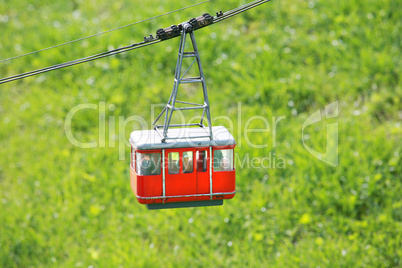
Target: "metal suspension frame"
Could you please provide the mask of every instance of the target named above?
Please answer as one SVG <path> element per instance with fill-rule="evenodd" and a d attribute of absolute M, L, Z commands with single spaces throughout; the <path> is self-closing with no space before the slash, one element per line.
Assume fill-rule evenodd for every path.
<path fill-rule="evenodd" d="M 168 139 L 177 139 L 180 137 L 169 137 L 168 134 L 169 127 L 189 127 L 198 126 L 204 129 L 207 135 L 193 136 L 190 138 L 206 138 L 213 139 L 211 122 L 210 109 L 204 73 L 202 67 L 198 50 L 193 30 L 190 25 L 184 25 L 182 30 L 178 56 L 176 65 L 173 89 L 166 105 L 162 111 L 158 116 L 153 123 L 154 128 L 161 137 L 162 142 L 164 142 Z M 177 100 L 177 96 L 179 85 L 186 83 L 201 83 L 203 92 L 204 102 L 201 104 Z M 191 110 L 194 109 L 201 109 L 203 110 L 200 122 L 199 123 L 185 124 L 171 124 L 172 115 L 174 111 L 183 110 Z M 184 78 L 196 60 L 200 75 L 197 77 Z M 189 58 L 194 57 L 193 61 L 184 73 L 182 75 L 182 64 L 184 58 Z M 186 37 L 188 33 L 190 35 L 193 51 L 185 52 Z M 164 125 L 158 125 L 156 124 L 163 114 L 165 115 Z M 176 107 L 176 103 L 186 104 L 191 106 L 183 107 Z M 203 124 L 204 118 L 206 116 L 208 127 Z"/>

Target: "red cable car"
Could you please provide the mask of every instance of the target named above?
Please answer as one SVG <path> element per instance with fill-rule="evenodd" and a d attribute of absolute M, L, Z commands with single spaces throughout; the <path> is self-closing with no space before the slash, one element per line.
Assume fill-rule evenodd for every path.
<path fill-rule="evenodd" d="M 135 131 L 130 134 L 131 152 L 131 187 L 139 203 L 147 205 L 148 209 L 152 209 L 223 205 L 223 199 L 230 199 L 234 197 L 235 189 L 234 148 L 236 144 L 234 138 L 224 126 L 212 127 L 213 140 L 204 137 L 196 138 L 205 134 L 205 129 L 199 128 L 173 129 L 170 134 L 178 139 L 161 142 L 160 136 L 155 130 Z"/>
<path fill-rule="evenodd" d="M 178 57 L 176 66 L 173 90 L 165 107 L 153 123 L 154 130 L 133 131 L 130 136 L 131 150 L 131 187 L 139 202 L 147 205 L 148 209 L 155 209 L 202 206 L 214 206 L 223 204 L 223 199 L 230 199 L 234 197 L 235 189 L 234 148 L 236 144 L 234 138 L 226 128 L 221 126 L 215 127 L 211 126 L 210 108 L 205 79 L 193 31 L 200 25 L 207 25 L 209 17 L 208 13 L 203 16 L 182 24 L 178 27 L 172 27 L 158 30 L 158 38 L 167 38 L 171 36 L 180 34 L 181 38 Z M 179 85 L 188 83 L 201 84 L 204 98 L 203 103 L 197 103 L 176 100 Z M 182 124 L 171 124 L 172 114 L 176 111 L 186 111 L 189 110 L 198 110 L 202 111 L 200 123 Z M 188 33 L 190 35 L 193 51 L 185 52 L 186 37 Z M 186 58 L 193 61 L 182 75 L 182 64 Z M 193 65 L 198 66 L 198 74 L 186 77 Z M 164 115 L 164 125 L 155 124 Z M 203 124 L 204 116 L 208 123 L 208 128 Z"/>

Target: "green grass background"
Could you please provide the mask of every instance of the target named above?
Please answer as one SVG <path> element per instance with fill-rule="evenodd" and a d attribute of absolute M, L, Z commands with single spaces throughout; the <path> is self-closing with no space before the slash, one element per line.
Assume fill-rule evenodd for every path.
<path fill-rule="evenodd" d="M 119 161 L 118 141 L 112 146 L 113 137 L 106 132 L 106 147 L 83 149 L 73 146 L 65 136 L 64 121 L 69 110 L 81 103 L 114 104 L 116 109 L 106 112 L 107 125 L 113 116 L 118 124 L 118 116 L 140 115 L 150 124 L 152 104 L 162 104 L 167 100 L 172 86 L 179 39 L 172 40 L 140 50 L 6 84 L 0 86 L 0 267 L 138 267 L 218 266 L 281 267 L 293 266 L 310 267 L 399 267 L 402 262 L 402 188 L 401 148 L 402 90 L 400 85 L 401 61 L 401 1 L 348 0 L 328 1 L 275 0 L 249 12 L 196 32 L 209 92 L 212 116 L 229 115 L 233 120 L 238 157 L 260 158 L 273 153 L 286 160 L 284 168 L 237 168 L 237 195 L 221 207 L 150 211 L 136 202 L 129 185 L 129 148 L 125 147 L 126 160 Z M 0 0 L 0 60 L 140 20 L 195 3 L 191 1 L 83 1 Z M 206 12 L 226 11 L 246 2 L 215 0 L 207 4 L 77 43 L 0 64 L 0 76 L 4 77 L 93 54 L 139 41 L 159 28 L 183 21 Z M 304 149 L 301 138 L 302 125 L 308 116 L 337 100 L 339 104 L 340 116 L 332 121 L 339 123 L 339 165 L 335 168 L 317 160 Z M 267 118 L 272 126 L 272 117 L 287 116 L 278 123 L 275 148 L 271 132 L 249 134 L 254 144 L 268 144 L 267 148 L 259 149 L 248 146 L 242 131 L 248 119 L 256 114 Z M 98 138 L 98 113 L 87 109 L 73 118 L 73 131 L 78 140 L 91 141 Z M 306 144 L 319 151 L 325 151 L 325 123 L 321 122 L 308 130 L 310 137 Z M 139 125 L 131 122 L 119 135 L 126 137 Z M 183 93 L 185 97 L 195 97 L 194 90 Z M 255 120 L 252 127 L 263 127 L 262 121 Z M 222 119 L 214 124 L 230 125 Z"/>

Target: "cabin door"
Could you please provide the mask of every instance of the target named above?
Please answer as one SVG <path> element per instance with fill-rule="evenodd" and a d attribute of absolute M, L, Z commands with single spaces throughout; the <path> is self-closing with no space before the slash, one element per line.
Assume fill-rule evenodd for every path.
<path fill-rule="evenodd" d="M 166 158 L 165 177 L 165 190 L 167 196 L 174 196 L 193 195 L 197 193 L 197 178 L 195 168 L 194 169 L 195 163 L 194 159 L 195 155 L 195 151 L 191 150 L 183 149 L 170 149 L 165 151 Z"/>
<path fill-rule="evenodd" d="M 197 149 L 195 155 L 196 163 L 195 170 L 196 168 L 197 184 L 197 194 L 209 194 L 210 192 L 210 180 L 209 163 L 210 159 L 209 152 L 208 148 L 204 148 L 202 149 Z"/>

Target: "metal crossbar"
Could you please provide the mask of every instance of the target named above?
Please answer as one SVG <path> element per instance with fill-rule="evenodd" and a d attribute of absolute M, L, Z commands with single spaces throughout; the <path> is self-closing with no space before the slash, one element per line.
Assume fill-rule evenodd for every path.
<path fill-rule="evenodd" d="M 157 196 L 147 197 L 137 196 L 138 199 L 148 200 L 157 199 L 161 199 L 165 198 L 166 199 L 172 198 L 176 198 L 195 197 L 202 197 L 211 196 L 210 200 L 212 200 L 212 196 L 218 196 L 225 195 L 236 194 L 236 191 L 231 191 L 233 192 L 221 192 L 209 194 L 193 194 L 183 195 L 179 195 L 165 196 L 167 195 L 161 196 Z"/>

